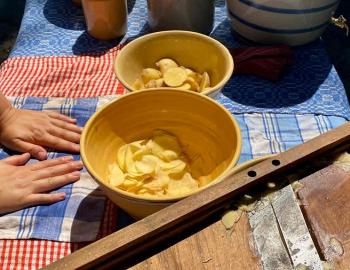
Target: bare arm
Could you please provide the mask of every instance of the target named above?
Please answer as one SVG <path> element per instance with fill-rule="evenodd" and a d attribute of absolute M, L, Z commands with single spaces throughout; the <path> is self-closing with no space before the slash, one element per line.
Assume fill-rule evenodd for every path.
<path fill-rule="evenodd" d="M 1 115 L 6 111 L 12 108 L 12 105 L 11 104 L 4 95 L 0 92 L 0 118 L 1 120 Z"/>

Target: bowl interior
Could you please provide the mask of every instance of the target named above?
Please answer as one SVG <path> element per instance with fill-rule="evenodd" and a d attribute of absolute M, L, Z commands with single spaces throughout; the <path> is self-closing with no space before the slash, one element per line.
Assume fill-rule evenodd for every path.
<path fill-rule="evenodd" d="M 115 70 L 117 77 L 125 87 L 132 91 L 135 80 L 140 76 L 142 69 L 150 67 L 156 68 L 155 63 L 162 58 L 170 58 L 175 60 L 181 65 L 201 73 L 207 71 L 211 80 L 211 88 L 216 86 L 223 80 L 228 80 L 233 71 L 233 63 L 232 58 L 228 51 L 222 44 L 207 36 L 196 33 L 184 31 L 165 31 L 147 35 L 139 38 L 126 45 L 120 52 L 116 58 L 115 65 Z"/>
<path fill-rule="evenodd" d="M 161 90 L 145 90 L 123 96 L 107 105 L 93 115 L 85 127 L 82 138 L 82 157 L 87 168 L 97 181 L 104 186 L 128 195 L 133 196 L 133 194 L 124 192 L 108 184 L 108 165 L 116 162 L 117 151 L 122 144 L 151 137 L 154 130 L 161 129 L 176 135 L 181 145 L 191 162 L 192 173 L 194 177 L 206 176 L 209 181 L 213 180 L 236 164 L 240 154 L 241 146 L 241 139 L 238 125 L 229 113 L 220 105 L 205 96 L 187 91 Z M 141 194 L 134 196 L 142 198 Z"/>

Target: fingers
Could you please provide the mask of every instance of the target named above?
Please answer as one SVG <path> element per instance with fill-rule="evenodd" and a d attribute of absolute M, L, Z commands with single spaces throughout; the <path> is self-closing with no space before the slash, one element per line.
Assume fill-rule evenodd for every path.
<path fill-rule="evenodd" d="M 35 158 L 39 160 L 45 160 L 47 157 L 47 152 L 43 147 L 27 142 L 17 139 L 12 142 L 11 144 L 11 149 L 17 151 L 22 152 L 26 152 L 28 153 Z"/>
<path fill-rule="evenodd" d="M 46 112 L 51 118 L 60 120 L 65 121 L 71 123 L 76 123 L 76 119 L 74 119 L 65 115 L 57 113 L 57 112 L 50 111 L 46 111 Z"/>
<path fill-rule="evenodd" d="M 34 187 L 34 192 L 38 193 L 45 192 L 56 189 L 58 188 L 77 181 L 80 179 L 80 172 L 76 171 L 74 171 L 74 172 L 63 175 L 57 176 L 50 178 L 34 181 L 35 186 Z"/>
<path fill-rule="evenodd" d="M 83 165 L 81 161 L 73 161 L 68 163 L 67 163 L 41 169 L 36 171 L 36 173 L 34 177 L 34 180 L 39 180 L 48 178 L 52 178 L 58 176 L 71 173 L 75 171 L 81 170 L 83 167 Z"/>
<path fill-rule="evenodd" d="M 30 159 L 30 155 L 29 153 L 25 153 L 21 155 L 17 155 L 13 156 L 3 159 L 3 161 L 10 165 L 18 166 L 23 165 Z"/>
<path fill-rule="evenodd" d="M 62 157 L 55 159 L 51 159 L 43 161 L 28 165 L 28 168 L 33 171 L 41 170 L 42 169 L 55 166 L 58 165 L 67 163 L 73 161 L 73 157 L 71 156 L 64 156 L 66 157 Z"/>
<path fill-rule="evenodd" d="M 74 124 L 70 123 L 60 120 L 52 119 L 51 122 L 54 126 L 58 127 L 64 130 L 66 130 L 79 134 L 81 134 L 82 130 L 82 128 Z"/>
<path fill-rule="evenodd" d="M 39 143 L 45 145 L 45 146 L 53 148 L 60 151 L 78 152 L 80 151 L 80 147 L 79 144 L 69 141 L 59 137 L 57 137 L 47 133 L 48 134 L 45 134 Z"/>
<path fill-rule="evenodd" d="M 80 135 L 81 134 L 77 133 L 57 127 L 53 127 L 50 131 L 50 134 L 59 138 L 61 138 L 69 142 L 79 143 L 80 141 Z"/>
<path fill-rule="evenodd" d="M 51 204 L 60 201 L 64 200 L 66 196 L 66 194 L 62 192 L 58 193 L 46 194 L 33 194 L 29 195 L 26 199 L 26 206 L 38 205 L 43 204 Z"/>

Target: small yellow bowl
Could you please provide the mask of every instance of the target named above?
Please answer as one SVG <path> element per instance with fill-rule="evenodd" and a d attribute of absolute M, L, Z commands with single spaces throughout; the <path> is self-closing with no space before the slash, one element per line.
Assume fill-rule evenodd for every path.
<path fill-rule="evenodd" d="M 156 68 L 155 63 L 162 58 L 171 58 L 183 66 L 190 68 L 199 73 L 208 72 L 211 82 L 211 87 L 201 93 L 206 95 L 215 96 L 220 91 L 230 78 L 234 69 L 234 65 L 232 57 L 226 47 L 216 40 L 208 36 L 194 32 L 186 31 L 163 31 L 142 36 L 128 43 L 118 54 L 114 63 L 114 68 L 117 78 L 128 91 L 136 91 L 133 86 L 134 81 L 140 76 L 142 69 L 151 67 Z"/>
<path fill-rule="evenodd" d="M 120 97 L 106 105 L 95 113 L 89 120 L 84 128 L 81 139 L 81 153 L 82 159 L 88 171 L 98 183 L 110 199 L 132 216 L 138 219 L 153 213 L 189 195 L 185 194 L 176 197 L 156 198 L 145 195 L 138 195 L 121 190 L 109 184 L 108 177 L 108 165 L 116 163 L 118 149 L 121 145 L 142 139 L 150 138 L 154 130 L 162 129 L 176 136 L 181 145 L 185 147 L 185 153 L 190 158 L 199 155 L 202 159 L 201 163 L 197 164 L 197 168 L 191 168 L 201 175 L 210 177 L 211 183 L 191 193 L 197 192 L 216 182 L 222 175 L 226 175 L 236 164 L 240 155 L 242 142 L 240 129 L 236 121 L 224 107 L 210 98 L 200 94 L 188 91 L 167 89 L 155 89 L 130 93 Z"/>

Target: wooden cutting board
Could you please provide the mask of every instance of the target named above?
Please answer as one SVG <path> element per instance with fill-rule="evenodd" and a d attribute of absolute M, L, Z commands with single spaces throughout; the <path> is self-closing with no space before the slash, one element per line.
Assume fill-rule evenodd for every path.
<path fill-rule="evenodd" d="M 158 253 L 130 268 L 134 270 L 147 270 L 170 269 L 189 269 L 190 265 L 192 270 L 231 269 L 246 269 L 257 270 L 261 269 L 261 265 L 260 258 L 257 256 L 252 248 L 253 242 L 251 230 L 249 223 L 247 214 L 243 214 L 238 223 L 236 223 L 234 231 L 227 231 L 219 219 L 211 225 Z"/>
<path fill-rule="evenodd" d="M 350 162 L 345 162 L 339 163 L 335 163 L 305 178 L 301 181 L 304 186 L 298 193 L 302 209 L 305 214 L 306 220 L 310 227 L 313 236 L 323 258 L 328 261 L 333 262 L 334 269 L 342 269 L 346 270 L 350 269 Z"/>

